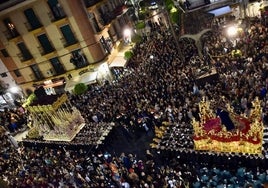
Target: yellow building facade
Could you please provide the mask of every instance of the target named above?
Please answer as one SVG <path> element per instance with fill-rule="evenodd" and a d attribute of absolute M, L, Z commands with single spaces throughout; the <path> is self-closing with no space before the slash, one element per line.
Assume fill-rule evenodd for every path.
<path fill-rule="evenodd" d="M 83 72 L 87 72 L 89 68 L 94 70 L 94 66 L 101 62 L 105 62 L 115 51 L 117 42 L 121 40 L 123 29 L 129 25 L 130 21 L 127 10 L 122 0 L 26 0 L 17 0 L 13 1 L 6 1 L 0 4 L 0 57 L 17 84 L 19 85 L 26 94 L 40 86 L 45 86 L 45 88 L 63 87 L 67 81 Z"/>

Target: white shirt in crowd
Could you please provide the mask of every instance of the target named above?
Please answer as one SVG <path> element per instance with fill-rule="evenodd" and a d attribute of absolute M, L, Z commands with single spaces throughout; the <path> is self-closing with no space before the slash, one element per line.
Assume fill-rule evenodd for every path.
<path fill-rule="evenodd" d="M 130 184 L 127 182 L 122 182 L 121 184 L 123 188 L 130 188 Z"/>

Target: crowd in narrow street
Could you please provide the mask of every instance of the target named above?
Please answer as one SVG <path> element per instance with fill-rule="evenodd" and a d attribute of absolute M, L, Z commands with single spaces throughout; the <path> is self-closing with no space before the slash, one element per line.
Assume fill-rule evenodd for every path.
<path fill-rule="evenodd" d="M 233 107 L 236 113 L 241 114 L 249 113 L 252 101 L 258 96 L 262 102 L 262 114 L 264 126 L 268 126 L 268 103 L 267 99 L 268 75 L 268 59 L 265 49 L 267 42 L 267 28 L 258 20 L 253 20 L 238 43 L 235 47 L 222 35 L 221 30 L 213 31 L 203 37 L 203 45 L 211 56 L 210 62 L 201 62 L 204 64 L 215 67 L 219 75 L 218 79 L 202 84 L 198 82 L 197 74 L 200 70 L 200 66 L 193 66 L 189 59 L 199 53 L 193 42 L 191 48 L 182 48 L 182 53 L 187 57 L 184 63 L 180 57 L 173 36 L 166 30 L 154 23 L 154 32 L 135 47 L 134 56 L 129 62 L 123 77 L 105 85 L 91 87 L 87 93 L 78 96 L 69 94 L 70 102 L 79 109 L 86 120 L 86 125 L 112 123 L 117 127 L 122 127 L 122 136 L 129 138 L 138 139 L 140 135 L 163 134 L 156 144 L 160 147 L 149 148 L 149 143 L 143 154 L 125 153 L 123 147 L 120 153 L 113 152 L 113 148 L 103 147 L 91 149 L 79 147 L 70 149 L 63 144 L 53 148 L 46 147 L 46 144 L 39 148 L 33 141 L 31 146 L 24 146 L 22 142 L 17 146 L 10 147 L 10 139 L 4 133 L 1 141 L 0 164 L 0 170 L 1 178 L 11 187 L 90 187 L 94 188 L 105 187 L 144 188 L 207 187 L 261 187 L 268 182 L 268 150 L 267 143 L 263 145 L 263 153 L 259 155 L 248 155 L 232 153 L 195 152 L 192 138 L 193 132 L 191 122 L 192 118 L 199 119 L 199 113 L 198 102 L 205 96 L 212 101 L 216 101 L 223 96 Z M 242 56 L 234 57 L 231 52 L 237 48 L 242 51 Z M 83 138 L 79 137 L 77 141 L 84 142 Z M 91 131 L 85 127 L 85 131 Z"/>

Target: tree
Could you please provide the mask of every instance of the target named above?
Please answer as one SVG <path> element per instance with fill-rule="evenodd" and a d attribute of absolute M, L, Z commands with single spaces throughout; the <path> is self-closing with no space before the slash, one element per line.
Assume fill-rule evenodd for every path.
<path fill-rule="evenodd" d="M 136 23 L 135 26 L 136 29 L 144 29 L 146 25 L 144 21 L 140 21 Z"/>
<path fill-rule="evenodd" d="M 133 56 L 133 52 L 131 51 L 127 51 L 124 53 L 124 57 L 127 61 L 128 60 Z"/>
<path fill-rule="evenodd" d="M 82 83 L 79 83 L 75 85 L 74 90 L 73 92 L 75 93 L 73 94 L 80 95 L 84 93 L 88 90 L 88 86 L 86 84 Z"/>
<path fill-rule="evenodd" d="M 142 41 L 142 37 L 140 35 L 136 34 L 134 34 L 131 39 L 133 43 L 138 43 Z"/>

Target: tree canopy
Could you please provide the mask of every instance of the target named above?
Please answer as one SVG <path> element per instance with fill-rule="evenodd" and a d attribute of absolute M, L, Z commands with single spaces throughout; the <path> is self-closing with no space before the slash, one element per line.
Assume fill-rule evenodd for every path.
<path fill-rule="evenodd" d="M 80 95 L 84 93 L 88 90 L 88 86 L 86 84 L 82 83 L 79 83 L 75 85 L 74 90 L 73 92 L 75 93 L 73 94 Z"/>

